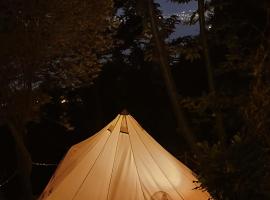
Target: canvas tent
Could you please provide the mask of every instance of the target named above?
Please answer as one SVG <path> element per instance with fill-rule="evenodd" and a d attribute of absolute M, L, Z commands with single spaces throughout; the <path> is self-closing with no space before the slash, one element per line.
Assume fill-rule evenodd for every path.
<path fill-rule="evenodd" d="M 207 192 L 196 188 L 198 185 L 197 180 L 190 169 L 180 162 L 158 144 L 136 121 L 131 115 L 118 115 L 115 119 L 100 131 L 91 137 L 71 147 L 40 197 L 39 200 L 207 200 L 211 197 Z"/>

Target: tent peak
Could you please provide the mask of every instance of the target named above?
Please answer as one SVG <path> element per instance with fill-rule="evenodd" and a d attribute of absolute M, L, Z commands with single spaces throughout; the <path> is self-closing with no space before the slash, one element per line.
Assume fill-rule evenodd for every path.
<path fill-rule="evenodd" d="M 212 199 L 207 191 L 197 189 L 200 185 L 190 169 L 189 169 L 158 144 L 135 120 L 128 115 L 123 115 L 119 114 L 108 126 L 89 138 L 74 146 L 70 149 L 61 163 L 40 197 L 39 200 L 128 200 L 132 199 L 141 200 L 206 200 Z M 128 114 L 125 110 L 124 114 Z"/>
<path fill-rule="evenodd" d="M 123 109 L 121 113 L 119 114 L 124 115 L 129 115 L 129 111 L 128 113 L 127 109 Z"/>

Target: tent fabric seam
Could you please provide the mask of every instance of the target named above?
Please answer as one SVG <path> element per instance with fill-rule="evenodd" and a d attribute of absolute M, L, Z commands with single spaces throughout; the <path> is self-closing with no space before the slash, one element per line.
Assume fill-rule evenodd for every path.
<path fill-rule="evenodd" d="M 76 197 L 79 191 L 86 180 L 92 169 L 98 159 L 103 151 L 108 141 L 112 134 L 110 134 L 106 140 L 106 141 L 103 146 L 101 151 L 99 153 L 93 164 L 90 169 L 87 173 L 85 177 L 82 182 L 78 188 L 76 192 L 72 198 L 72 200 L 74 200 Z M 120 118 L 120 115 L 119 118 L 117 120 L 116 125 L 117 123 Z"/>
<path fill-rule="evenodd" d="M 194 172 L 188 168 L 188 167 L 184 165 L 177 159 L 173 156 L 162 146 L 161 147 L 164 151 L 168 153 L 169 156 L 173 159 L 176 164 L 177 162 L 177 165 L 183 167 L 187 170 L 192 174 L 193 177 L 194 175 L 195 180 L 192 181 L 196 181 L 198 180 L 196 176 L 193 174 Z M 145 134 L 147 138 L 148 138 L 153 142 L 155 143 L 156 141 L 152 138 L 151 137 L 148 132 L 144 129 L 141 126 L 131 115 L 131 119 L 135 120 L 134 121 L 133 123 L 135 123 L 141 128 L 142 128 L 142 130 Z M 183 173 L 184 176 L 188 179 L 190 179 L 190 177 L 185 174 L 187 173 Z M 156 147 L 156 144 L 155 145 Z"/>
<path fill-rule="evenodd" d="M 115 127 L 118 122 L 119 118 L 120 120 L 121 115 L 118 115 L 118 119 L 116 120 L 114 120 L 116 121 L 112 123 L 107 126 L 107 129 L 111 134 L 112 132 L 113 131 Z M 112 129 L 111 130 L 111 128 L 112 128 Z"/>
<path fill-rule="evenodd" d="M 132 153 L 132 156 L 136 170 L 137 175 L 138 177 L 141 190 L 142 194 L 143 194 L 144 200 L 146 200 L 147 199 L 144 193 L 142 188 L 142 184 L 140 176 L 138 170 L 136 160 L 134 154 L 133 147 L 131 143 L 130 133 L 129 135 L 128 133 L 129 141 Z"/>
<path fill-rule="evenodd" d="M 101 150 L 98 155 L 90 169 L 87 173 L 85 178 L 84 178 L 82 182 L 78 188 L 76 192 L 72 198 L 72 200 L 74 200 L 82 186 L 86 180 L 92 169 L 96 162 L 100 156 L 108 141 L 111 135 L 109 135 L 107 139 L 106 140 L 106 141 L 102 148 L 102 152 Z"/>
<path fill-rule="evenodd" d="M 111 183 L 114 170 L 116 157 L 119 143 L 119 139 L 120 135 L 118 132 L 118 136 L 116 148 L 114 157 L 113 166 L 112 167 L 110 179 L 109 186 L 107 194 L 107 200 L 108 200 L 109 196 Z"/>
<path fill-rule="evenodd" d="M 143 141 L 141 137 L 138 133 L 136 129 L 133 124 L 132 120 L 129 121 L 131 121 L 131 125 L 135 131 L 135 132 L 140 140 L 142 142 L 146 149 L 149 154 L 152 158 L 157 167 L 161 170 L 162 174 L 165 176 L 169 183 L 174 189 L 183 200 L 185 200 L 184 196 L 183 198 L 183 193 L 182 195 L 180 191 L 179 193 L 173 184 L 172 184 L 170 180 L 158 164 L 154 158 L 152 154 L 147 147 Z"/>
<path fill-rule="evenodd" d="M 196 181 L 198 180 L 196 176 L 195 176 L 196 174 L 188 168 L 173 156 L 168 152 L 170 156 L 174 161 L 176 164 L 177 162 L 177 165 L 182 167 L 188 171 L 188 172 L 192 174 L 192 176 L 196 179 L 192 181 Z M 152 140 L 146 131 L 144 130 L 145 135 Z M 188 179 L 190 179 L 190 177 L 185 174 L 187 173 L 183 173 L 184 176 Z M 167 152 L 167 150 L 161 146 L 163 150 Z"/>
<path fill-rule="evenodd" d="M 70 151 L 68 151 L 58 165 L 54 174 L 52 177 L 52 180 L 50 181 L 54 181 L 53 179 L 57 178 L 55 176 L 61 167 L 63 162 L 64 162 L 65 158 L 70 152 Z M 85 154 L 89 153 L 92 149 L 97 145 L 98 141 L 92 146 L 92 148 L 90 147 L 89 146 L 86 150 L 86 153 Z M 96 135 L 102 133 L 103 130 L 107 130 L 106 129 L 107 126 L 105 127 L 96 134 Z M 71 173 L 73 169 L 69 172 Z M 63 178 L 63 179 L 64 180 L 66 177 Z M 73 148 L 71 146 L 71 149 L 70 150 Z M 94 134 L 93 136 L 95 136 Z"/>
<path fill-rule="evenodd" d="M 156 199 L 177 200 L 208 200 L 212 199 L 207 190 L 197 189 L 201 184 L 200 182 L 194 184 L 194 180 L 198 180 L 197 176 L 192 173 L 195 173 L 154 139 L 130 114 L 125 115 L 119 114 L 103 128 L 95 134 L 74 145 L 72 145 L 60 162 L 51 178 L 38 200 L 59 200 L 63 199 L 70 200 L 84 200 L 88 199 L 95 200 L 152 200 Z"/>
<path fill-rule="evenodd" d="M 175 163 L 177 163 L 178 166 L 182 167 L 186 170 L 193 176 L 194 180 L 191 181 L 198 181 L 198 180 L 195 173 L 186 166 L 183 164 L 168 152 L 168 155 L 173 159 Z M 145 130 L 142 131 L 145 133 L 146 137 L 150 139 L 154 142 L 155 142 Z M 191 179 L 192 178 L 185 173 L 183 173 L 183 177 L 184 175 L 187 179 Z M 163 150 L 167 152 L 167 150 L 161 146 Z M 193 190 L 197 187 L 195 184 Z"/>
<path fill-rule="evenodd" d="M 195 174 L 192 170 L 182 163 L 168 152 L 163 146 L 160 146 L 163 150 L 164 151 L 168 153 L 168 154 L 174 161 L 178 166 L 183 167 L 190 173 L 191 173 L 191 175 L 196 179 L 192 181 L 198 181 L 197 174 Z M 136 119 L 132 118 L 134 117 L 130 115 L 128 116 L 132 119 L 129 121 L 132 121 L 134 127 L 135 126 L 136 128 L 136 124 L 141 130 L 142 128 L 142 131 L 146 136 L 148 138 L 152 141 L 155 146 L 157 145 L 157 141 L 154 140 L 150 135 L 136 120 Z M 188 179 L 190 179 L 190 177 L 185 173 L 182 174 Z M 202 194 L 206 197 L 208 197 L 207 193 L 203 192 Z M 195 187 L 191 190 L 193 190 L 198 186 L 194 185 Z"/>

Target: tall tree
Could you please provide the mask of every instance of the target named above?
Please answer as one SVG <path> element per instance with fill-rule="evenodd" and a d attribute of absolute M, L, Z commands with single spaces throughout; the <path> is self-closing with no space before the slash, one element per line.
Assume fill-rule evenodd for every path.
<path fill-rule="evenodd" d="M 217 84 L 218 89 L 223 92 L 223 99 L 219 101 L 225 115 L 226 135 L 228 139 L 225 145 L 226 148 L 221 148 L 219 142 L 212 145 L 206 142 L 202 146 L 202 159 L 200 162 L 200 171 L 202 176 L 202 180 L 212 193 L 213 197 L 220 199 L 249 199 L 254 198 L 269 199 L 269 187 L 265 181 L 268 176 L 269 165 L 270 166 L 268 153 L 269 145 L 267 142 L 269 136 L 265 136 L 264 132 L 269 129 L 266 123 L 269 110 L 269 104 L 267 91 L 269 78 L 267 70 L 263 67 L 268 63 L 267 58 L 269 41 L 265 38 L 269 38 L 269 3 L 265 1 L 258 3 L 252 0 L 246 1 L 229 1 L 225 2 L 212 0 L 210 4 L 214 9 L 214 14 L 210 17 L 210 22 L 212 26 L 209 36 L 211 42 L 209 46 L 215 56 L 215 69 L 218 73 Z M 218 182 L 226 184 L 218 188 Z M 238 77 L 236 81 L 234 77 Z"/>
<path fill-rule="evenodd" d="M 206 23 L 205 14 L 206 16 L 205 9 L 205 1 L 203 0 L 198 0 L 198 11 L 199 15 L 200 35 L 201 41 L 203 49 L 204 58 L 207 71 L 207 76 L 209 91 L 211 97 L 212 95 L 214 103 L 212 104 L 216 105 L 217 99 L 217 93 L 214 80 L 214 75 L 212 63 L 210 56 L 209 48 L 208 43 L 208 39 L 206 29 Z M 213 111 L 216 115 L 215 119 L 216 127 L 216 131 L 219 137 L 218 136 L 219 141 L 223 144 L 225 141 L 225 135 L 226 135 L 224 126 L 223 121 L 223 117 L 221 113 L 221 112 L 217 106 L 213 106 Z"/>
<path fill-rule="evenodd" d="M 48 1 L 44 2 L 36 1 L 26 1 L 17 0 L 15 1 L 5 1 L 0 3 L 2 8 L 0 12 L 1 19 L 0 36 L 2 47 L 0 51 L 1 62 L 0 66 L 1 86 L 0 92 L 1 112 L 1 123 L 8 124 L 13 137 L 16 148 L 17 156 L 17 166 L 22 187 L 24 192 L 21 196 L 22 199 L 32 199 L 32 195 L 30 179 L 31 167 L 31 157 L 26 147 L 25 142 L 27 134 L 25 126 L 30 120 L 37 119 L 40 106 L 48 100 L 44 91 L 41 87 L 45 80 L 54 80 L 61 86 L 71 86 L 75 87 L 78 84 L 89 83 L 100 69 L 102 55 L 111 44 L 109 30 L 112 25 L 112 1 L 106 0 L 97 2 L 89 1 Z"/>
<path fill-rule="evenodd" d="M 150 34 L 152 35 L 152 39 L 154 46 L 156 49 L 156 54 L 159 66 L 162 73 L 167 90 L 168 95 L 170 99 L 174 114 L 175 114 L 178 130 L 179 133 L 182 134 L 185 139 L 192 149 L 196 150 L 195 138 L 187 123 L 186 119 L 184 115 L 183 111 L 178 102 L 178 93 L 174 81 L 170 67 L 168 58 L 169 54 L 167 47 L 165 43 L 165 39 L 162 34 L 163 28 L 158 22 L 160 16 L 157 11 L 155 4 L 152 0 L 145 1 L 138 1 L 138 11 L 142 17 L 146 19 L 146 24 L 148 23 L 150 27 Z"/>

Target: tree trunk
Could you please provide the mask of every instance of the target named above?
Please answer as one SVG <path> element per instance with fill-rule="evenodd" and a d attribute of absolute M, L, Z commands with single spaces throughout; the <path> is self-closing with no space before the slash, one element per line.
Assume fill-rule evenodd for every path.
<path fill-rule="evenodd" d="M 194 151 L 196 149 L 196 145 L 194 136 L 187 124 L 187 122 L 183 113 L 182 109 L 179 104 L 178 99 L 178 94 L 176 86 L 174 82 L 173 78 L 169 64 L 168 55 L 168 51 L 166 50 L 166 46 L 163 38 L 161 37 L 154 12 L 154 6 L 153 8 L 154 3 L 153 0 L 148 0 L 148 13 L 150 18 L 150 22 L 153 36 L 155 44 L 159 59 L 161 70 L 167 90 L 172 106 L 176 119 L 179 134 L 180 132 L 184 138 L 189 145 Z"/>
<path fill-rule="evenodd" d="M 24 143 L 23 137 L 22 135 L 23 129 L 19 129 L 11 123 L 8 123 L 11 132 L 14 140 L 16 150 L 17 164 L 17 168 L 20 182 L 22 189 L 22 200 L 33 200 L 32 188 L 31 181 L 30 177 L 31 177 L 32 162 L 30 154 L 27 149 Z"/>
<path fill-rule="evenodd" d="M 205 63 L 207 70 L 207 74 L 209 91 L 210 95 L 212 95 L 214 100 L 213 104 L 216 104 L 216 91 L 214 81 L 213 69 L 210 57 L 209 49 L 208 45 L 206 32 L 205 27 L 206 26 L 205 21 L 205 4 L 204 0 L 198 0 L 199 19 L 200 29 L 200 33 L 201 41 L 203 48 L 204 57 Z M 224 143 L 225 137 L 225 130 L 223 122 L 223 117 L 219 109 L 215 105 L 213 109 L 214 114 L 215 112 L 216 118 L 216 130 L 218 135 L 218 139 L 219 139 L 221 143 Z"/>

